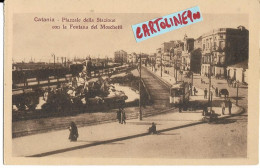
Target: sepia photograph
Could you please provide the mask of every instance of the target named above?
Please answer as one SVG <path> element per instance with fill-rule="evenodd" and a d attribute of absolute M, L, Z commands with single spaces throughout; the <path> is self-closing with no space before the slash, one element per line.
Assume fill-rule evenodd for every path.
<path fill-rule="evenodd" d="M 251 49 L 250 35 L 255 32 L 250 21 L 255 14 L 247 12 L 204 12 L 206 5 L 199 9 L 200 13 L 194 14 L 189 17 L 189 9 L 185 18 L 185 11 L 181 17 L 175 17 L 168 23 L 164 16 L 196 6 L 188 3 L 180 8 L 176 7 L 170 12 L 162 7 L 160 11 L 156 10 L 123 12 L 119 10 L 110 12 L 100 11 L 95 8 L 89 10 L 76 12 L 61 11 L 55 12 L 33 11 L 18 11 L 6 16 L 13 18 L 5 23 L 12 28 L 7 30 L 8 36 L 6 41 L 8 58 L 8 77 L 5 73 L 9 85 L 5 92 L 9 104 L 5 106 L 5 113 L 8 117 L 8 129 L 5 133 L 9 139 L 8 156 L 17 159 L 54 159 L 54 160 L 75 158 L 82 159 L 127 159 L 121 164 L 134 164 L 128 159 L 196 159 L 221 160 L 236 159 L 241 160 L 251 158 L 249 134 L 249 115 L 256 114 L 258 110 L 258 104 L 249 109 L 249 98 L 250 80 L 260 75 L 254 73 L 255 67 L 248 64 L 259 63 L 259 44 L 257 52 Z M 144 37 L 149 36 L 171 26 L 183 26 L 176 29 L 138 42 L 137 37 L 140 29 Z M 137 24 L 143 25 L 136 31 L 131 26 Z M 14 7 L 6 6 L 7 12 L 12 11 Z M 251 92 L 258 93 L 258 89 L 251 88 Z M 254 127 L 258 133 L 258 125 L 256 121 Z M 185 21 L 194 22 L 185 26 Z M 162 160 L 154 163 L 164 164 Z M 202 20 L 195 22 L 196 17 Z M 88 164 L 99 164 L 94 161 Z M 143 26 L 145 21 L 149 27 Z M 215 7 L 208 3 L 209 8 Z M 258 136 L 253 138 L 258 142 Z M 47 164 L 42 161 L 38 164 Z M 198 7 L 203 6 L 198 3 Z"/>

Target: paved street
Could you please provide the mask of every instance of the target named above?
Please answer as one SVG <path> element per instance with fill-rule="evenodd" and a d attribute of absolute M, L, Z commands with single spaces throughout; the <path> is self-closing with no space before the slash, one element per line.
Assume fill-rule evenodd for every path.
<path fill-rule="evenodd" d="M 118 141 L 102 145 L 61 153 L 52 156 L 79 157 L 125 157 L 130 158 L 137 157 L 176 158 L 226 158 L 230 157 L 234 158 L 239 157 L 246 157 L 247 141 L 247 122 L 246 117 L 239 116 L 223 120 L 217 124 L 201 124 L 193 126 L 190 126 L 178 129 L 173 129 L 168 131 L 162 132 L 157 135 L 149 135 L 126 140 L 122 141 Z M 189 123 L 193 123 L 196 119 L 193 115 L 186 115 L 189 116 L 186 120 L 182 118 L 180 119 L 177 118 L 178 115 L 172 114 L 167 114 L 165 115 L 153 117 L 146 119 L 142 122 L 145 126 L 142 127 L 148 127 L 148 123 L 155 121 L 159 130 L 161 126 L 162 120 L 167 121 L 167 125 L 175 126 Z M 130 122 L 128 126 L 124 125 L 121 127 L 135 126 L 135 123 Z M 86 139 L 87 137 L 89 135 L 85 135 Z"/>
<path fill-rule="evenodd" d="M 224 79 L 217 79 L 214 77 L 213 76 L 211 82 L 214 87 L 218 87 L 219 90 L 224 88 L 228 89 L 229 93 L 229 97 L 234 104 L 236 103 L 237 89 L 230 86 L 228 86 L 227 81 Z M 243 85 L 239 87 L 238 94 L 238 105 L 244 108 L 247 113 L 248 103 L 248 87 Z M 200 76 L 199 74 L 194 74 L 193 83 L 196 88 L 204 89 L 209 87 L 209 80 L 208 78 L 204 76 Z M 174 68 L 172 67 L 168 67 L 164 68 L 168 71 L 169 71 L 169 75 L 173 77 L 174 72 Z M 178 80 L 182 80 L 181 79 L 185 81 L 191 82 L 191 78 L 185 78 L 185 76 L 183 74 L 182 77 L 179 73 Z M 205 82 L 204 84 L 200 83 L 202 78 Z M 214 91 L 213 89 L 213 93 L 215 93 Z"/>

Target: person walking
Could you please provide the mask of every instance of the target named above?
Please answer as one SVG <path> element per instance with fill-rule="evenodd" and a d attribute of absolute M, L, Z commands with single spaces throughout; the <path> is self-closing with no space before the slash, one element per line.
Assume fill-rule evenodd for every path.
<path fill-rule="evenodd" d="M 204 90 L 204 99 L 207 99 L 207 92 L 208 92 L 206 87 Z"/>
<path fill-rule="evenodd" d="M 121 124 L 124 124 L 122 123 L 126 124 L 126 120 L 125 122 L 126 118 L 125 111 L 124 109 L 121 109 Z"/>
<path fill-rule="evenodd" d="M 230 115 L 231 115 L 232 103 L 230 99 L 228 101 L 229 114 Z"/>
<path fill-rule="evenodd" d="M 192 97 L 192 84 L 190 83 L 189 82 L 190 94 Z"/>
<path fill-rule="evenodd" d="M 70 132 L 69 137 L 70 141 L 77 141 L 77 139 L 79 135 L 78 134 L 78 130 L 76 125 L 73 121 L 72 123 L 71 121 L 69 129 Z"/>
<path fill-rule="evenodd" d="M 218 87 L 216 87 L 215 90 L 215 96 L 218 97 Z"/>
<path fill-rule="evenodd" d="M 119 108 L 119 110 L 117 112 L 117 118 L 119 123 L 121 123 L 121 108 Z"/>
<path fill-rule="evenodd" d="M 195 87 L 193 88 L 194 96 L 196 96 L 197 91 Z"/>
<path fill-rule="evenodd" d="M 225 113 L 225 109 L 226 105 L 225 106 L 225 101 L 223 101 L 221 105 L 222 109 L 222 115 L 226 114 Z"/>

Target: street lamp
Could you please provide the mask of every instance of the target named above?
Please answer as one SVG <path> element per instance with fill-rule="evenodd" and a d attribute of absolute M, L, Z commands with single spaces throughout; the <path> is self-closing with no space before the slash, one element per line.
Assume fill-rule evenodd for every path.
<path fill-rule="evenodd" d="M 191 76 L 192 74 L 191 79 L 192 77 L 191 81 L 192 87 L 193 85 L 193 72 L 191 70 Z"/>
<path fill-rule="evenodd" d="M 140 52 L 139 61 L 140 59 L 139 66 L 139 71 L 140 75 L 139 80 L 139 120 L 142 120 L 142 116 L 141 101 L 141 54 Z"/>
<path fill-rule="evenodd" d="M 238 93 L 239 85 L 239 81 L 236 81 L 237 92 L 236 101 L 236 105 L 238 105 Z"/>
<path fill-rule="evenodd" d="M 208 102 L 210 105 L 210 113 L 212 110 L 212 101 L 211 86 L 211 77 L 212 69 L 211 71 L 212 58 L 211 60 L 212 53 L 210 54 L 209 67 L 209 77 L 208 75 L 209 79 L 209 90 L 208 94 L 209 92 L 208 96 L 209 94 L 208 98 Z"/>

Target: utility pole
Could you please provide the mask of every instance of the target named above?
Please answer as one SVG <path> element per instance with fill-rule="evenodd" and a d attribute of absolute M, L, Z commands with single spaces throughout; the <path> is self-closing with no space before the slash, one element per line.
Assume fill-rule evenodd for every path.
<path fill-rule="evenodd" d="M 142 116 L 141 101 L 141 54 L 140 52 L 140 57 L 139 70 L 140 74 L 139 83 L 139 120 L 142 120 Z"/>
<path fill-rule="evenodd" d="M 236 85 L 237 87 L 237 92 L 236 101 L 236 105 L 238 105 L 238 93 L 239 83 L 238 80 Z"/>
<path fill-rule="evenodd" d="M 211 92 L 211 54 L 210 56 L 209 69 L 209 85 L 208 98 L 208 102 L 210 106 L 210 113 L 212 110 L 212 105 Z"/>
<path fill-rule="evenodd" d="M 54 70 L 55 68 L 55 54 L 52 54 L 52 55 L 54 58 Z"/>
<path fill-rule="evenodd" d="M 162 76 L 162 52 L 161 54 L 161 78 Z"/>
<path fill-rule="evenodd" d="M 64 66 L 63 63 L 63 58 L 65 57 L 61 57 L 62 62 L 62 66 Z"/>
<path fill-rule="evenodd" d="M 178 66 L 177 63 L 179 62 L 176 62 L 176 66 L 175 70 L 176 74 L 176 84 L 178 81 L 178 68 L 177 70 Z M 177 61 L 177 60 L 176 59 L 176 61 Z"/>
<path fill-rule="evenodd" d="M 190 73 L 192 73 L 191 76 L 192 74 L 192 78 L 191 82 L 192 86 L 193 86 L 193 72 Z"/>

